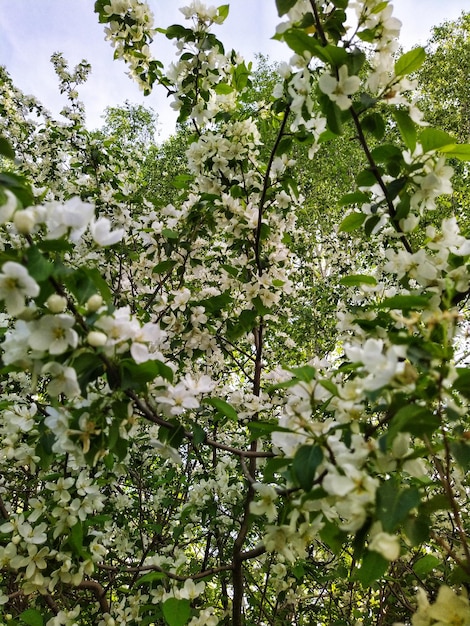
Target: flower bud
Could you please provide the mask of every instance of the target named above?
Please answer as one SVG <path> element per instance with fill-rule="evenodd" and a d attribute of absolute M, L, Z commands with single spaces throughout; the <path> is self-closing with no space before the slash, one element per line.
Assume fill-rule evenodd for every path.
<path fill-rule="evenodd" d="M 94 347 L 101 347 L 105 345 L 107 341 L 107 337 L 104 333 L 97 331 L 90 331 L 87 337 L 87 340 L 88 344 Z"/>
<path fill-rule="evenodd" d="M 13 221 L 16 228 L 19 233 L 26 235 L 31 233 L 34 227 L 36 222 L 35 217 L 32 211 L 27 209 L 25 210 L 16 211 L 14 215 Z"/>
<path fill-rule="evenodd" d="M 93 294 L 88 300 L 86 304 L 88 312 L 95 312 L 99 310 L 99 309 L 103 304 L 103 299 L 101 295 L 99 294 Z"/>
<path fill-rule="evenodd" d="M 46 304 L 49 310 L 53 313 L 60 313 L 64 312 L 67 306 L 67 299 L 64 297 L 57 294 L 53 294 L 47 299 Z"/>

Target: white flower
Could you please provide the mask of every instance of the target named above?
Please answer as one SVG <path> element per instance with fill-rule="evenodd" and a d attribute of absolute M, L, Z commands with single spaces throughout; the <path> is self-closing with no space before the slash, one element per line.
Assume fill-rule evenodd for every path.
<path fill-rule="evenodd" d="M 261 500 L 253 501 L 250 504 L 250 513 L 257 515 L 261 515 L 266 514 L 267 519 L 271 522 L 273 522 L 277 516 L 277 511 L 274 502 L 278 497 L 274 488 L 270 485 L 259 483 L 255 483 L 253 486 L 256 492 L 261 496 Z"/>
<path fill-rule="evenodd" d="M 359 77 L 354 75 L 350 77 L 348 75 L 348 69 L 345 64 L 338 69 L 338 79 L 324 72 L 319 78 L 318 83 L 320 90 L 328 96 L 341 110 L 345 110 L 349 109 L 352 103 L 349 96 L 357 92 L 360 86 L 360 81 Z"/>
<path fill-rule="evenodd" d="M 399 558 L 400 554 L 400 544 L 399 537 L 385 532 L 381 528 L 381 524 L 379 523 L 371 529 L 372 538 L 369 543 L 369 550 L 377 552 L 387 560 L 389 561 L 393 561 Z"/>
<path fill-rule="evenodd" d="M 54 362 L 50 362 L 43 366 L 42 371 L 43 374 L 49 374 L 53 377 L 46 388 L 50 396 L 56 396 L 63 394 L 70 398 L 80 395 L 80 388 L 78 384 L 76 372 L 74 368 L 61 365 L 60 363 Z"/>
<path fill-rule="evenodd" d="M 36 282 L 29 274 L 26 268 L 15 262 L 7 261 L 2 267 L 2 272 L 0 275 L 0 300 L 5 300 L 5 305 L 7 310 L 10 315 L 15 316 L 21 313 L 25 307 L 25 300 L 28 296 L 33 298 L 38 296 L 40 291 L 39 285 Z"/>
<path fill-rule="evenodd" d="M 122 239 L 125 233 L 124 229 L 118 229 L 111 232 L 111 223 L 106 217 L 101 217 L 97 220 L 92 220 L 90 224 L 90 231 L 95 243 L 102 247 L 114 245 Z"/>
<path fill-rule="evenodd" d="M 353 362 L 361 362 L 368 375 L 363 382 L 365 389 L 372 390 L 376 390 L 390 383 L 396 374 L 400 372 L 401 365 L 399 359 L 402 356 L 400 347 L 392 346 L 388 347 L 384 353 L 384 342 L 380 339 L 368 338 L 362 346 L 346 344 L 344 348 L 347 357 Z"/>
<path fill-rule="evenodd" d="M 78 336 L 76 331 L 72 328 L 75 322 L 74 318 L 70 315 L 66 314 L 59 314 L 55 315 L 46 315 L 37 322 L 36 328 L 31 334 L 28 341 L 31 348 L 41 351 L 47 351 L 51 354 L 59 355 L 65 352 L 70 347 L 75 348 L 78 343 Z"/>
<path fill-rule="evenodd" d="M 183 598 L 193 600 L 203 593 L 205 589 L 205 584 L 203 580 L 196 584 L 192 579 L 186 579 L 185 583 L 183 588 L 178 591 L 179 598 Z"/>
<path fill-rule="evenodd" d="M 16 196 L 11 192 L 7 189 L 2 190 L 6 196 L 6 202 L 0 205 L 0 224 L 3 224 L 9 221 L 18 204 Z"/>
<path fill-rule="evenodd" d="M 93 217 L 94 213 L 94 205 L 84 202 L 78 197 L 74 197 L 63 203 L 51 202 L 45 205 L 48 214 L 46 219 L 48 230 L 47 239 L 57 239 L 70 232 L 69 238 L 74 242 L 78 241 Z"/>

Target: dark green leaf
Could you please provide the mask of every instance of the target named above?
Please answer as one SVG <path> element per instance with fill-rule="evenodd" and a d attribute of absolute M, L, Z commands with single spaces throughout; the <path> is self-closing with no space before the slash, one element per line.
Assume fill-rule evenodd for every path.
<path fill-rule="evenodd" d="M 470 369 L 463 367 L 457 368 L 458 377 L 454 380 L 453 387 L 458 391 L 466 398 L 470 401 Z"/>
<path fill-rule="evenodd" d="M 360 172 L 356 177 L 356 183 L 358 187 L 369 187 L 375 185 L 377 182 L 377 177 L 373 171 L 367 169 Z"/>
<path fill-rule="evenodd" d="M 399 432 L 407 432 L 421 438 L 431 436 L 434 431 L 440 426 L 440 419 L 438 415 L 432 412 L 427 408 L 412 404 L 408 404 L 397 411 L 392 419 L 387 436 L 387 445 L 391 445 L 394 438 Z"/>
<path fill-rule="evenodd" d="M 419 545 L 429 539 L 430 531 L 430 520 L 426 515 L 421 515 L 417 517 L 410 517 L 405 520 L 403 526 L 406 534 L 413 546 Z"/>
<path fill-rule="evenodd" d="M 277 424 L 270 423 L 266 422 L 257 421 L 253 421 L 248 424 L 248 428 L 250 431 L 250 442 L 260 438 L 265 438 L 269 435 L 274 432 L 291 432 L 289 429 L 282 427 Z"/>
<path fill-rule="evenodd" d="M 329 521 L 325 520 L 324 526 L 320 531 L 320 536 L 323 542 L 332 550 L 334 554 L 338 555 L 342 551 L 344 543 L 346 542 L 348 535 L 346 532 L 339 529 L 337 524 Z"/>
<path fill-rule="evenodd" d="M 299 448 L 295 454 L 292 466 L 293 473 L 295 478 L 304 491 L 310 491 L 313 486 L 316 472 L 323 459 L 323 452 L 320 446 L 310 446 L 304 445 Z"/>
<path fill-rule="evenodd" d="M 294 7 L 297 2 L 297 0 L 276 0 L 276 5 L 279 17 L 281 17 L 287 13 L 290 9 Z"/>
<path fill-rule="evenodd" d="M 192 428 L 193 437 L 192 442 L 193 440 L 193 443 L 196 447 L 205 441 L 206 437 L 206 434 L 203 428 L 197 424 L 194 424 Z"/>
<path fill-rule="evenodd" d="M 400 490 L 400 486 L 395 479 L 391 478 L 381 485 L 377 491 L 377 506 L 376 508 L 377 516 L 380 521 L 385 532 L 393 532 L 398 526 L 407 516 L 410 510 L 418 506 L 420 502 L 420 495 L 418 490 L 413 487 Z"/>
<path fill-rule="evenodd" d="M 466 472 L 470 470 L 470 444 L 462 441 L 455 441 L 450 444 L 451 451 L 456 460 L 461 467 Z"/>
<path fill-rule="evenodd" d="M 9 159 L 13 159 L 15 158 L 15 154 L 13 149 L 10 144 L 5 138 L 0 136 L 0 155 L 1 155 Z"/>
<path fill-rule="evenodd" d="M 356 570 L 355 577 L 361 583 L 362 587 L 366 588 L 370 587 L 372 583 L 380 579 L 386 572 L 389 566 L 389 562 L 377 552 L 372 551 L 368 551 L 363 558 L 359 569 Z"/>
<path fill-rule="evenodd" d="M 165 260 L 159 263 L 153 268 L 152 273 L 163 274 L 164 274 L 173 269 L 177 263 L 177 262 L 170 259 Z"/>
<path fill-rule="evenodd" d="M 372 134 L 376 139 L 381 140 L 385 133 L 385 124 L 384 120 L 380 114 L 376 113 L 372 113 L 362 118 L 362 125 L 363 129 Z"/>

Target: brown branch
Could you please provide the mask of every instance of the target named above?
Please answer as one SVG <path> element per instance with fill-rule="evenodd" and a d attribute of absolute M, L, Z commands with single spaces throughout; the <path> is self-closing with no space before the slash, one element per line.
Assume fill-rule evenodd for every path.
<path fill-rule="evenodd" d="M 195 574 L 185 576 L 172 573 L 158 566 L 151 565 L 133 566 L 126 567 L 114 566 L 103 564 L 97 564 L 98 568 L 103 570 L 112 572 L 117 574 L 120 573 L 136 573 L 154 571 L 160 572 L 164 574 L 169 578 L 180 582 L 184 582 L 189 579 L 194 580 L 199 580 L 223 572 L 230 571 L 234 568 L 231 564 L 207 569 Z"/>
<path fill-rule="evenodd" d="M 110 607 L 108 601 L 106 597 L 106 593 L 101 584 L 96 581 L 92 580 L 85 580 L 80 583 L 77 588 L 84 589 L 92 591 L 96 598 L 99 603 L 101 611 L 104 613 L 110 613 Z"/>

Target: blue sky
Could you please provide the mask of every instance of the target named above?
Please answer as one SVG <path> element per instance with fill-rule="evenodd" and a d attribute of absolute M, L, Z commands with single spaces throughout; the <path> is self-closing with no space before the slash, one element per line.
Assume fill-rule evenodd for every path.
<path fill-rule="evenodd" d="M 80 88 L 81 99 L 86 103 L 88 127 L 95 128 L 102 124 L 101 116 L 106 106 L 116 106 L 127 100 L 141 103 L 154 109 L 159 115 L 161 137 L 169 136 L 174 126 L 174 116 L 170 110 L 164 93 L 157 90 L 146 99 L 126 75 L 124 63 L 112 61 L 112 47 L 104 39 L 103 29 L 93 11 L 93 0 L 0 0 L 0 64 L 5 65 L 20 89 L 39 98 L 55 115 L 66 102 L 58 93 L 56 77 L 49 61 L 51 53 L 61 51 L 72 67 L 85 57 L 92 65 L 93 71 L 88 83 Z M 279 20 L 272 0 L 223 0 L 231 3 L 229 19 L 217 32 L 227 48 L 234 48 L 250 61 L 260 51 L 274 59 L 286 58 L 285 46 L 270 39 Z M 426 42 L 432 26 L 458 17 L 462 11 L 470 9 L 469 0 L 394 0 L 395 14 L 403 23 L 401 42 L 405 49 Z M 165 26 L 185 20 L 178 9 L 188 3 L 180 0 L 149 0 L 157 26 Z M 173 46 L 161 35 L 154 42 L 154 54 L 166 63 L 173 60 Z M 218 3 L 208 0 L 207 4 Z"/>

